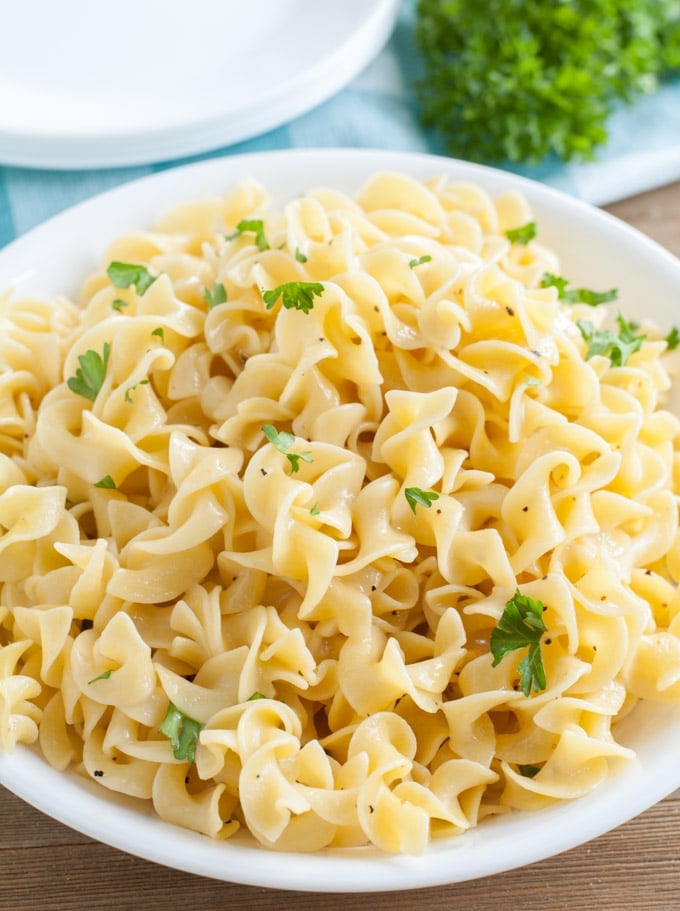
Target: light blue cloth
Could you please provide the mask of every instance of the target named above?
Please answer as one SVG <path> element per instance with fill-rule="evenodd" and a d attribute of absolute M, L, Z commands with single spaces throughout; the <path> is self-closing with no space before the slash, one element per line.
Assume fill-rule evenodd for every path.
<path fill-rule="evenodd" d="M 115 169 L 79 171 L 52 171 L 0 166 L 0 247 L 50 216 L 83 199 L 127 181 L 179 164 L 222 155 L 265 150 L 311 147 L 359 147 L 447 154 L 442 140 L 420 124 L 412 85 L 418 71 L 418 60 L 413 41 L 414 0 L 403 0 L 395 31 L 384 50 L 359 76 L 331 99 L 289 123 L 256 138 L 198 156 L 177 161 Z M 680 178 L 680 78 L 633 106 L 616 112 L 609 125 L 611 139 L 593 164 L 562 166 L 558 163 L 513 169 L 600 205 Z"/>

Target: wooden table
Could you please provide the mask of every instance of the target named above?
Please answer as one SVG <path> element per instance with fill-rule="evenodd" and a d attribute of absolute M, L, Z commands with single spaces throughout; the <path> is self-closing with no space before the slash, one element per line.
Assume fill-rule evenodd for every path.
<path fill-rule="evenodd" d="M 160 911 L 213 911 L 220 908 L 246 906 L 253 911 L 353 908 L 374 911 L 538 911 L 680 911 L 680 791 L 623 826 L 579 848 L 525 868 L 462 884 L 409 892 L 348 895 L 285 892 L 222 883 L 167 869 L 138 859 L 92 841 L 37 812 L 0 787 L 0 911 L 129 911 L 144 907 Z M 610 206 L 611 212 L 631 223 L 680 256 L 680 183 Z"/>

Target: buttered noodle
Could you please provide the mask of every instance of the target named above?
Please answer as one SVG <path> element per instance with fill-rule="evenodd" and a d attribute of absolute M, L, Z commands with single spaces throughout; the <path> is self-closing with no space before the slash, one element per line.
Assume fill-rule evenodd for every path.
<path fill-rule="evenodd" d="M 526 202 L 513 191 L 493 200 L 480 186 L 435 179 L 426 184 L 392 173 L 374 175 L 355 198 L 319 188 L 275 211 L 260 184 L 247 180 L 224 198 L 187 205 L 164 216 L 152 232 L 129 233 L 112 244 L 99 271 L 85 282 L 81 302 L 4 299 L 0 319 L 0 747 L 36 742 L 50 765 L 76 770 L 115 791 L 152 802 L 158 816 L 220 839 L 245 828 L 262 844 L 295 851 L 371 843 L 387 851 L 420 852 L 431 838 L 460 833 L 492 814 L 585 796 L 631 751 L 616 742 L 611 726 L 640 699 L 680 700 L 680 624 L 677 454 L 678 419 L 662 407 L 669 385 L 667 344 L 654 328 L 622 367 L 589 351 L 578 320 L 600 325 L 612 308 L 561 303 L 556 287 L 540 287 L 545 273 L 560 274 L 559 260 L 536 239 L 523 246 L 505 233 L 533 220 Z M 516 590 L 545 604 L 541 651 L 547 685 L 526 695 L 518 685 L 519 650 L 494 663 L 488 640 Z M 308 311 L 265 302 L 265 294 L 290 282 L 321 283 Z M 178 755 L 163 723 L 170 705 L 198 732 L 195 751 Z M 114 286 L 105 269 L 111 262 L 144 265 L 155 279 L 147 289 Z M 91 399 L 68 383 L 94 354 L 105 368 Z"/>

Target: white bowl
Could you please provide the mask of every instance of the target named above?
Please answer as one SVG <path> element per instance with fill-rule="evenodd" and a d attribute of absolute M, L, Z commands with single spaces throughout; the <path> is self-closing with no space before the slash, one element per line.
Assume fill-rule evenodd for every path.
<path fill-rule="evenodd" d="M 24 800 L 71 827 L 102 842 L 161 864 L 217 879 L 267 887 L 328 892 L 355 892 L 411 889 L 468 880 L 527 864 L 577 846 L 632 818 L 680 786 L 680 706 L 641 703 L 617 728 L 619 741 L 635 750 L 637 759 L 618 770 L 590 796 L 531 814 L 516 812 L 487 820 L 466 834 L 433 844 L 422 856 L 389 856 L 372 849 L 328 850 L 314 855 L 268 852 L 245 839 L 218 842 L 167 824 L 152 815 L 146 806 L 114 794 L 73 774 L 55 772 L 33 750 L 22 747 L 8 755 L 0 755 L 0 782 Z M 179 202 L 224 192 L 242 177 L 255 176 L 269 188 L 278 204 L 319 183 L 354 192 L 373 171 L 392 169 L 423 179 L 441 174 L 477 182 L 495 194 L 514 187 L 526 195 L 537 217 L 542 242 L 559 251 L 563 272 L 576 285 L 619 289 L 622 310 L 631 318 L 643 315 L 669 328 L 676 315 L 680 274 L 680 262 L 660 246 L 611 216 L 549 188 L 494 169 L 427 155 L 358 150 L 305 150 L 229 157 L 165 172 L 125 185 L 77 206 L 45 223 L 0 252 L 0 286 L 43 295 L 76 292 L 82 277 L 99 265 L 107 242 L 127 230 L 148 227 L 164 211 Z"/>

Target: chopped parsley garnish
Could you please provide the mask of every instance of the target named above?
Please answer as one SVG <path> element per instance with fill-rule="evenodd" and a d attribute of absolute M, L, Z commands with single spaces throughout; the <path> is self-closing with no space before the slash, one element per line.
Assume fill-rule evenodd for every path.
<path fill-rule="evenodd" d="M 236 225 L 236 231 L 226 236 L 226 240 L 231 240 L 245 233 L 251 233 L 255 234 L 255 243 L 260 251 L 264 251 L 270 248 L 264 232 L 264 222 L 260 219 L 243 219 Z"/>
<path fill-rule="evenodd" d="M 164 331 L 163 327 L 156 327 L 151 333 L 152 336 L 158 336 L 163 344 L 164 342 Z"/>
<path fill-rule="evenodd" d="M 296 246 L 295 255 L 295 260 L 301 263 L 305 263 L 308 261 L 308 257 L 298 248 Z"/>
<path fill-rule="evenodd" d="M 674 350 L 680 343 L 680 330 L 674 326 L 670 331 L 665 338 L 668 350 Z"/>
<path fill-rule="evenodd" d="M 89 685 L 97 681 L 102 680 L 109 679 L 114 669 L 108 669 L 97 676 L 88 681 L 88 685 Z"/>
<path fill-rule="evenodd" d="M 433 501 L 439 499 L 439 494 L 433 491 L 426 491 L 416 487 L 407 487 L 404 491 L 406 499 L 414 515 L 416 512 L 416 505 L 421 505 L 426 508 L 430 508 Z"/>
<path fill-rule="evenodd" d="M 311 516 L 316 516 L 320 514 L 320 511 L 317 504 L 314 504 L 309 511 Z"/>
<path fill-rule="evenodd" d="M 123 308 L 128 306 L 128 302 L 127 302 L 120 298 L 115 298 L 111 303 L 112 308 L 118 312 L 122 312 Z"/>
<path fill-rule="evenodd" d="M 212 291 L 206 287 L 204 290 L 204 296 L 210 310 L 224 303 L 227 301 L 227 293 L 223 283 L 216 283 Z"/>
<path fill-rule="evenodd" d="M 528 764 L 519 764 L 518 769 L 519 773 L 524 777 L 533 778 L 537 775 L 540 770 L 539 766 Z"/>
<path fill-rule="evenodd" d="M 289 461 L 291 466 L 291 474 L 296 473 L 299 469 L 299 464 L 300 460 L 309 463 L 314 462 L 310 452 L 301 452 L 293 453 L 288 451 L 295 442 L 295 436 L 285 431 L 277 431 L 273 425 L 269 424 L 264 424 L 261 428 L 268 441 L 284 454 Z"/>
<path fill-rule="evenodd" d="M 171 702 L 165 717 L 159 729 L 170 741 L 175 759 L 182 760 L 193 763 L 195 759 L 195 751 L 202 724 L 186 715 Z"/>
<path fill-rule="evenodd" d="M 412 269 L 420 265 L 431 261 L 432 257 L 426 254 L 416 258 L 414 258 L 409 261 L 409 267 Z"/>
<path fill-rule="evenodd" d="M 313 308 L 315 296 L 321 296 L 325 290 L 323 284 L 318 282 L 291 281 L 280 285 L 273 289 L 264 292 L 263 299 L 267 309 L 271 309 L 281 296 L 284 308 L 300 310 L 308 314 Z"/>
<path fill-rule="evenodd" d="M 619 313 L 616 320 L 619 327 L 618 335 L 610 330 L 596 330 L 591 322 L 584 320 L 578 320 L 577 324 L 582 336 L 588 344 L 586 360 L 598 354 L 608 357 L 614 366 L 623 366 L 631 355 L 641 348 L 643 341 L 647 338 L 646 334 L 636 335 L 635 331 L 638 327 L 636 323 L 628 321 Z"/>
<path fill-rule="evenodd" d="M 512 229 L 508 229 L 505 233 L 506 236 L 511 243 L 516 243 L 520 245 L 525 246 L 536 237 L 537 233 L 536 227 L 536 223 L 532 221 L 525 224 L 525 225 Z"/>
<path fill-rule="evenodd" d="M 73 392 L 90 400 L 95 400 L 103 384 L 111 349 L 110 343 L 104 342 L 102 355 L 91 349 L 78 356 L 79 367 L 76 371 L 75 375 L 67 379 L 68 388 Z"/>
<path fill-rule="evenodd" d="M 541 288 L 553 287 L 557 288 L 559 300 L 572 304 L 582 303 L 593 307 L 616 300 L 618 296 L 617 289 L 600 292 L 584 288 L 568 289 L 569 282 L 563 277 L 547 272 L 543 276 L 540 284 Z"/>
<path fill-rule="evenodd" d="M 597 306 L 604 303 L 615 301 L 618 297 L 618 293 L 617 289 L 612 289 L 603 292 L 599 292 L 588 289 L 578 289 L 575 291 L 567 291 L 568 301 L 572 302 L 572 295 L 575 295 L 575 299 L 573 302 L 578 302 L 586 304 L 589 306 Z"/>
<path fill-rule="evenodd" d="M 565 300 L 566 289 L 569 283 L 567 279 L 549 272 L 545 272 L 542 277 L 540 284 L 540 288 L 554 287 L 557 289 L 559 299 Z"/>
<path fill-rule="evenodd" d="M 299 462 L 301 460 L 307 463 L 311 463 L 313 460 L 310 452 L 290 453 L 285 453 L 285 454 L 291 465 L 291 475 L 299 471 Z"/>
<path fill-rule="evenodd" d="M 532 689 L 538 691 L 546 689 L 546 676 L 540 648 L 541 637 L 547 630 L 543 620 L 544 604 L 540 601 L 524 595 L 517 589 L 513 597 L 506 603 L 504 611 L 490 637 L 490 648 L 494 658 L 492 666 L 497 666 L 506 654 L 513 651 L 528 648 L 527 655 L 519 662 L 520 687 L 525 696 L 529 696 Z"/>
<path fill-rule="evenodd" d="M 138 385 L 144 385 L 149 384 L 149 379 L 145 378 L 132 386 L 127 388 L 124 397 L 124 401 L 129 404 L 133 404 L 133 401 L 131 393 L 136 389 Z"/>
<path fill-rule="evenodd" d="M 146 266 L 138 264 L 132 264 L 115 261 L 110 263 L 107 269 L 107 275 L 115 287 L 125 289 L 134 286 L 138 294 L 143 295 L 148 288 L 153 284 L 157 277 L 152 275 Z"/>
<path fill-rule="evenodd" d="M 265 696 L 265 695 L 258 691 L 254 691 L 248 698 L 246 701 L 254 701 L 267 698 Z"/>
<path fill-rule="evenodd" d="M 93 485 L 98 488 L 109 489 L 116 489 L 116 485 L 114 480 L 110 475 L 106 475 Z"/>

